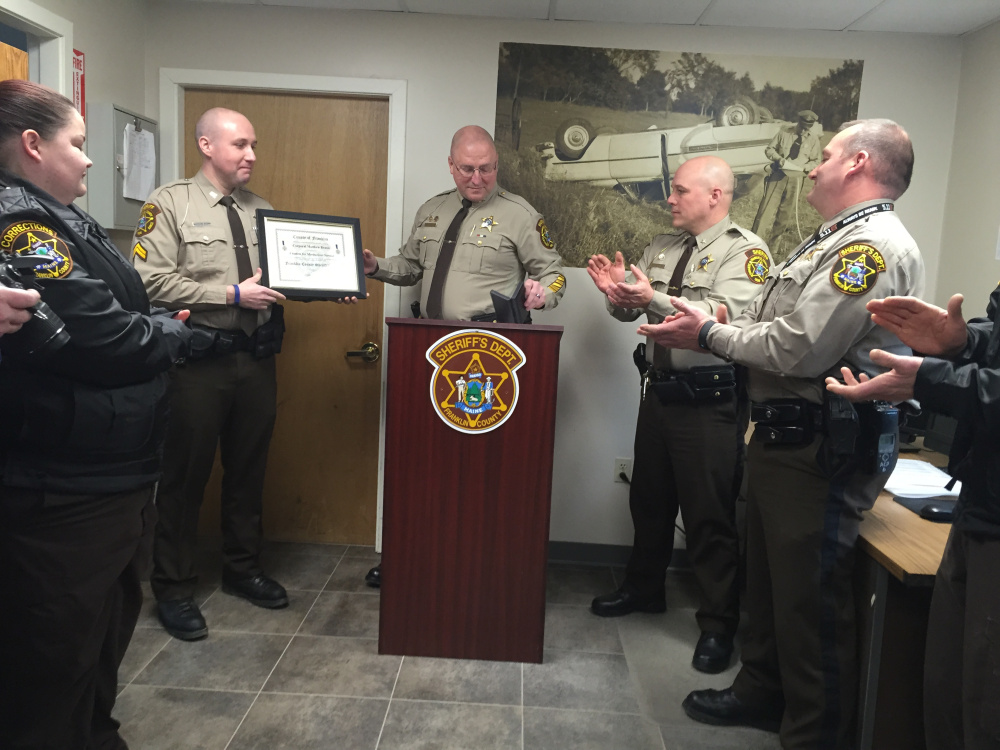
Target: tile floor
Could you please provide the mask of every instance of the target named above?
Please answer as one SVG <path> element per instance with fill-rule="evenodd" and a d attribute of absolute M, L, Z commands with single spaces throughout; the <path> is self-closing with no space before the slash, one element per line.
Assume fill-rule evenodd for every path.
<path fill-rule="evenodd" d="M 772 750 L 779 747 L 776 735 L 750 729 L 712 728 L 688 720 L 679 704 L 690 689 L 730 685 L 736 666 L 719 676 L 700 675 L 689 666 L 698 633 L 693 617 L 694 591 L 690 575 L 679 571 L 668 576 L 668 613 L 601 620 L 588 612 L 591 597 L 615 588 L 621 569 L 559 564 L 549 565 L 543 665 L 377 655 L 379 593 L 363 585 L 363 574 L 379 559 L 371 548 L 340 545 L 270 543 L 264 554 L 265 569 L 288 588 L 291 602 L 287 610 L 267 611 L 220 592 L 218 541 L 204 539 L 198 600 L 211 630 L 208 639 L 188 644 L 171 638 L 158 625 L 148 588 L 146 606 L 120 672 L 121 687 L 116 712 L 131 750 L 278 750 L 591 750 Z"/>

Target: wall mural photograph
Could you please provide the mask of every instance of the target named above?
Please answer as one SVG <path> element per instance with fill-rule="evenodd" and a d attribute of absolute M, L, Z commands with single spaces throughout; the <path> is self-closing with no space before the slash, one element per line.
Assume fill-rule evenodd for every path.
<path fill-rule="evenodd" d="M 715 55 L 698 53 L 505 43 L 500 44 L 495 135 L 500 159 L 499 184 L 526 199 L 545 216 L 566 266 L 584 267 L 591 254 L 620 252 L 633 263 L 653 236 L 672 229 L 668 198 L 672 173 L 687 159 L 707 154 L 720 156 L 730 164 L 737 178 L 731 217 L 736 223 L 759 234 L 768 244 L 776 260 L 784 260 L 793 248 L 813 233 L 822 220 L 805 199 L 813 184 L 806 177 L 841 123 L 856 118 L 864 62 L 857 60 Z"/>

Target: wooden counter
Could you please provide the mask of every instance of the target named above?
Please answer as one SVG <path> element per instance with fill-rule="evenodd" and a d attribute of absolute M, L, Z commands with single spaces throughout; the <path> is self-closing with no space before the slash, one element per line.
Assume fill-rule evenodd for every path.
<path fill-rule="evenodd" d="M 924 746 L 922 704 L 923 665 L 928 611 L 934 579 L 952 524 L 928 521 L 895 501 L 889 493 L 883 492 L 861 521 L 859 545 L 861 551 L 856 572 L 857 611 L 861 644 L 861 682 L 859 690 L 858 747 L 862 750 L 909 750 Z M 902 453 L 899 458 L 925 460 L 937 466 L 946 466 L 947 456 L 922 449 L 917 453 Z"/>

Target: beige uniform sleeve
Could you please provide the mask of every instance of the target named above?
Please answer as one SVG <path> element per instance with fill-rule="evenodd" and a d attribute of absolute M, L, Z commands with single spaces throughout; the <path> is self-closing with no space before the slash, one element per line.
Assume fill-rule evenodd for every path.
<path fill-rule="evenodd" d="M 763 243 L 748 239 L 740 235 L 738 240 L 723 236 L 717 241 L 728 241 L 730 245 L 724 256 L 718 261 L 721 265 L 716 271 L 711 287 L 704 299 L 696 299 L 682 292 L 689 303 L 714 317 L 720 304 L 726 304 L 730 320 L 743 312 L 759 294 L 764 284 L 752 281 L 747 265 L 751 260 L 747 251 L 760 251 L 766 256 L 765 276 L 771 265 L 770 253 Z M 655 285 L 653 297 L 646 309 L 627 310 L 615 307 L 606 301 L 608 309 L 615 318 L 624 321 L 635 320 L 645 312 L 651 322 L 659 322 L 676 311 L 669 302 L 670 296 Z M 654 241 L 645 250 L 637 265 L 644 275 L 649 276 L 649 270 L 655 256 L 664 249 Z M 633 273 L 628 272 L 626 280 L 629 284 L 634 282 Z M 687 279 L 700 272 L 696 270 L 685 275 Z"/>
<path fill-rule="evenodd" d="M 551 309 L 557 306 L 565 291 L 566 279 L 562 271 L 562 263 L 544 219 L 539 213 L 525 211 L 525 220 L 519 224 L 516 239 L 517 254 L 528 278 L 538 281 L 547 288 L 544 309 Z"/>
<path fill-rule="evenodd" d="M 378 267 L 375 273 L 370 277 L 383 282 L 399 286 L 412 286 L 419 282 L 423 275 L 423 268 L 420 261 L 420 251 L 418 235 L 418 228 L 424 220 L 426 213 L 423 206 L 415 217 L 408 240 L 401 248 L 399 254 L 391 257 L 377 259 Z"/>
<path fill-rule="evenodd" d="M 716 325 L 710 329 L 707 340 L 709 349 L 714 353 L 748 366 L 790 377 L 811 378 L 818 377 L 836 365 L 851 346 L 874 327 L 865 305 L 869 300 L 897 294 L 906 294 L 915 287 L 910 259 L 902 260 L 897 256 L 889 256 L 886 268 L 863 294 L 847 294 L 837 288 L 831 279 L 834 267 L 842 261 L 837 250 L 845 245 L 841 243 L 809 260 L 796 261 L 765 289 L 762 298 L 750 309 L 774 320 L 757 322 L 749 314 L 742 316 L 731 325 Z M 864 239 L 851 239 L 850 244 L 866 243 Z"/>
<path fill-rule="evenodd" d="M 202 311 L 226 306 L 226 284 L 207 284 L 181 274 L 179 270 L 186 262 L 185 254 L 187 250 L 180 227 L 184 221 L 188 206 L 190 185 L 182 184 L 159 189 L 151 195 L 143 209 L 153 206 L 154 215 L 151 228 L 144 232 L 141 224 L 133 237 L 132 262 L 142 279 L 151 303 L 172 310 L 188 309 L 194 311 Z"/>

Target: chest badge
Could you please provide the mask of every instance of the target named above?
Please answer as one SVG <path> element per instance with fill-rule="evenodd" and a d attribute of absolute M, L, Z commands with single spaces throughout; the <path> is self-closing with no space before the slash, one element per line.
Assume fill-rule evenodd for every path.
<path fill-rule="evenodd" d="M 430 380 L 430 397 L 436 413 L 448 426 L 458 431 L 473 434 L 491 431 L 499 427 L 512 415 L 518 399 L 519 387 L 516 372 L 525 362 L 525 354 L 510 340 L 483 330 L 465 329 L 447 335 L 430 346 L 426 353 L 427 359 L 435 368 Z"/>
<path fill-rule="evenodd" d="M 716 260 L 709 254 L 699 260 L 698 265 L 698 270 L 708 271 L 708 265 Z"/>
<path fill-rule="evenodd" d="M 492 232 L 493 227 L 499 226 L 499 222 L 496 221 L 492 215 L 481 220 L 480 227 Z"/>
<path fill-rule="evenodd" d="M 854 244 L 841 249 L 831 271 L 831 282 L 842 293 L 850 295 L 857 295 L 864 294 L 876 284 L 878 274 L 885 270 L 886 266 L 883 256 L 871 245 L 863 244 Z"/>

